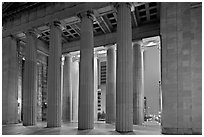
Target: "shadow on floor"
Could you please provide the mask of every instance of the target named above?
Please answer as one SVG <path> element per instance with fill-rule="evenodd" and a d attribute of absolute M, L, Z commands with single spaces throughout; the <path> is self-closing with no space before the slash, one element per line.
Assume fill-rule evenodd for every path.
<path fill-rule="evenodd" d="M 160 135 L 161 133 L 160 125 L 156 123 L 145 123 L 145 124 L 140 126 L 136 125 L 133 126 L 133 132 L 122 133 L 115 131 L 115 124 L 97 123 L 94 124 L 94 129 L 88 130 L 78 130 L 78 123 L 62 123 L 62 125 L 61 127 L 51 128 L 47 128 L 46 123 L 47 122 L 38 122 L 37 125 L 33 126 L 23 126 L 22 123 L 16 124 L 11 124 L 3 126 L 2 127 L 2 134 L 5 135 Z"/>

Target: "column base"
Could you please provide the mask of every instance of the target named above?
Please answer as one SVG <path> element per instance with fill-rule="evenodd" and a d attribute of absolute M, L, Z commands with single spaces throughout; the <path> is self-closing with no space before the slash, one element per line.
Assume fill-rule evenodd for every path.
<path fill-rule="evenodd" d="M 92 130 L 93 128 L 94 127 L 83 128 L 79 128 L 78 126 L 78 130 Z"/>
<path fill-rule="evenodd" d="M 13 122 L 9 122 L 6 120 L 2 120 L 2 125 L 13 124 L 18 124 L 20 122 L 17 121 Z"/>
<path fill-rule="evenodd" d="M 115 124 L 115 122 L 111 121 L 105 121 L 106 124 Z"/>
<path fill-rule="evenodd" d="M 132 131 L 119 131 L 115 130 L 116 132 L 121 133 L 135 133 Z"/>
<path fill-rule="evenodd" d="M 37 124 L 24 124 L 23 122 L 23 126 L 35 126 Z"/>
<path fill-rule="evenodd" d="M 61 122 L 53 123 L 48 123 L 47 121 L 47 128 L 50 128 L 61 127 L 62 121 Z"/>
<path fill-rule="evenodd" d="M 63 120 L 62 123 L 69 123 L 67 122 L 71 123 L 73 121 L 71 120 Z"/>
<path fill-rule="evenodd" d="M 47 128 L 50 128 L 61 127 L 61 125 L 47 125 Z"/>
<path fill-rule="evenodd" d="M 127 128 L 121 127 L 117 127 L 116 125 L 116 131 L 120 133 L 124 133 L 133 132 L 133 128 L 129 127 L 130 128 L 126 127 Z"/>
<path fill-rule="evenodd" d="M 133 121 L 133 125 L 142 125 L 143 123 L 144 122 L 140 122 L 136 121 L 138 122 Z"/>

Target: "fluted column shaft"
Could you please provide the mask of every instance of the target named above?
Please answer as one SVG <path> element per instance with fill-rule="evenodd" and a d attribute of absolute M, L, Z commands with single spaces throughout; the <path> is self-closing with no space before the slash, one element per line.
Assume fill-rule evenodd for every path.
<path fill-rule="evenodd" d="M 18 68 L 17 49 L 17 42 L 9 36 L 8 37 L 2 38 L 2 124 L 15 123 L 17 123 L 17 92 L 18 86 L 17 88 L 18 74 Z"/>
<path fill-rule="evenodd" d="M 50 44 L 49 49 L 48 68 L 48 104 L 47 123 L 47 127 L 60 127 L 61 125 L 61 45 L 61 31 L 52 23 L 51 22 L 50 29 Z"/>
<path fill-rule="evenodd" d="M 106 93 L 106 123 L 114 123 L 116 118 L 116 51 L 114 46 L 110 46 L 112 47 L 108 47 L 107 52 L 107 79 L 106 86 L 107 84 Z"/>
<path fill-rule="evenodd" d="M 81 129 L 91 129 L 93 128 L 94 114 L 94 69 L 93 65 L 94 61 L 93 60 L 94 56 L 93 51 L 93 25 L 92 20 L 89 13 L 87 12 L 82 14 L 81 15 L 81 29 L 80 52 L 80 63 L 79 74 L 80 72 L 79 81 L 79 101 L 78 128 Z"/>
<path fill-rule="evenodd" d="M 66 55 L 65 58 L 63 68 L 63 96 L 62 113 L 62 118 L 64 122 L 67 121 L 69 121 L 69 123 L 72 119 L 72 85 L 71 81 L 72 83 L 71 76 L 71 65 L 72 59 L 71 55 Z"/>
<path fill-rule="evenodd" d="M 133 88 L 133 124 L 140 125 L 143 123 L 144 119 L 144 88 L 143 65 L 143 52 L 142 52 L 140 44 L 136 43 L 133 47 L 133 83 L 134 81 Z"/>
<path fill-rule="evenodd" d="M 97 111 L 98 105 L 97 106 L 98 103 L 98 98 L 97 97 L 98 93 L 97 95 L 98 91 L 98 62 L 97 53 L 95 53 L 94 56 L 94 122 L 97 121 L 97 115 L 98 109 Z"/>
<path fill-rule="evenodd" d="M 22 68 L 23 64 L 22 59 L 22 55 L 20 55 L 20 47 L 19 45 L 18 58 L 18 94 L 17 92 L 18 96 L 17 98 L 18 98 L 19 111 L 18 112 L 18 121 L 22 121 L 22 115 L 23 117 L 22 112 L 22 97 L 23 99 L 22 95 L 22 90 L 23 92 L 22 88 L 23 89 L 22 85 L 23 81 L 22 83 L 23 77 Z"/>
<path fill-rule="evenodd" d="M 133 131 L 133 89 L 132 74 L 133 67 L 132 38 L 131 17 L 131 11 L 129 3 L 119 3 L 117 8 L 118 12 L 117 36 L 117 61 L 116 66 L 117 64 L 117 70 L 116 75 L 117 73 L 116 80 L 116 131 L 121 132 L 126 132 Z"/>
<path fill-rule="evenodd" d="M 79 100 L 78 102 L 79 88 L 79 61 L 77 60 L 78 61 L 73 61 L 72 64 L 72 74 L 71 72 L 72 80 L 72 122 L 78 122 L 78 104 Z"/>
<path fill-rule="evenodd" d="M 35 125 L 37 120 L 36 112 L 37 108 L 37 70 L 36 49 L 36 40 L 37 40 L 32 32 L 27 32 L 26 34 L 27 42 L 25 56 L 25 63 L 23 85 L 23 124 L 24 126 L 28 126 Z"/>

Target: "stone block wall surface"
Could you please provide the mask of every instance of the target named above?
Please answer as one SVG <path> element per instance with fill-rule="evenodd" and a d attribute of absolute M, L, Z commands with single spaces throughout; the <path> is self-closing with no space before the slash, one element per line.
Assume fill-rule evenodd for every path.
<path fill-rule="evenodd" d="M 18 87 L 17 89 L 18 81 L 18 64 L 17 49 L 17 45 L 16 41 L 13 38 L 9 37 L 5 37 L 7 38 L 3 38 L 2 45 L 2 124 L 6 124 L 17 123 L 17 93 Z"/>
<path fill-rule="evenodd" d="M 167 134 L 202 134 L 202 68 L 202 5 L 192 6 L 193 3 L 162 3 L 161 10 L 161 24 L 162 52 L 162 93 L 163 97 L 162 108 L 162 133 Z"/>

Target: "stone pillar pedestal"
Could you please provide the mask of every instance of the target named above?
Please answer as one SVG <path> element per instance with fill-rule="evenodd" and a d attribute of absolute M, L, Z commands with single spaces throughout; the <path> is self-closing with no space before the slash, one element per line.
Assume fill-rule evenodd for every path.
<path fill-rule="evenodd" d="M 61 83 L 61 45 L 62 47 L 61 40 L 61 31 L 52 23 L 50 26 L 50 42 L 49 49 L 48 68 L 48 100 L 47 127 L 60 127 L 61 125 Z"/>
<path fill-rule="evenodd" d="M 133 83 L 134 81 L 133 88 L 133 124 L 138 125 L 142 125 L 142 124 L 144 120 L 144 82 L 143 59 L 143 50 L 142 52 L 140 43 L 135 43 L 133 47 Z"/>
<path fill-rule="evenodd" d="M 107 85 L 106 92 L 106 123 L 114 123 L 116 118 L 116 47 L 114 46 L 109 46 L 111 47 L 107 47 L 107 78 L 106 87 Z"/>
<path fill-rule="evenodd" d="M 117 10 L 118 10 L 118 14 L 117 35 L 117 66 L 117 70 L 116 75 L 117 73 L 116 80 L 116 131 L 121 132 L 128 132 L 133 131 L 133 81 L 132 77 L 133 73 L 132 74 L 133 66 L 132 38 L 131 17 L 131 8 L 129 4 L 130 3 L 118 3 Z"/>
<path fill-rule="evenodd" d="M 17 48 L 17 42 L 9 36 L 8 37 L 2 38 L 2 124 L 15 123 L 17 123 L 17 96 L 18 82 L 17 84 L 18 78 L 18 67 Z"/>
<path fill-rule="evenodd" d="M 25 56 L 25 64 L 23 84 L 23 124 L 24 126 L 28 126 L 35 125 L 37 120 L 36 114 L 37 106 L 37 71 L 36 50 L 36 39 L 33 33 L 31 32 L 27 32 L 26 34 L 27 42 Z"/>
<path fill-rule="evenodd" d="M 63 68 L 63 95 L 62 99 L 63 97 L 62 112 L 62 120 L 65 122 L 71 122 L 72 118 L 72 85 L 71 81 L 72 83 L 71 74 L 71 67 L 72 59 L 71 54 L 70 56 L 69 54 L 65 56 L 65 58 Z"/>
<path fill-rule="evenodd" d="M 80 72 L 79 79 L 79 107 L 78 112 L 79 110 L 78 117 L 78 129 L 91 129 L 95 126 L 93 125 L 94 117 L 94 70 L 93 63 L 94 65 L 93 57 L 94 59 L 93 48 L 93 43 L 94 45 L 93 36 L 93 24 L 91 14 L 89 11 L 80 14 L 81 20 L 81 29 L 80 52 L 80 57 L 79 74 Z"/>

